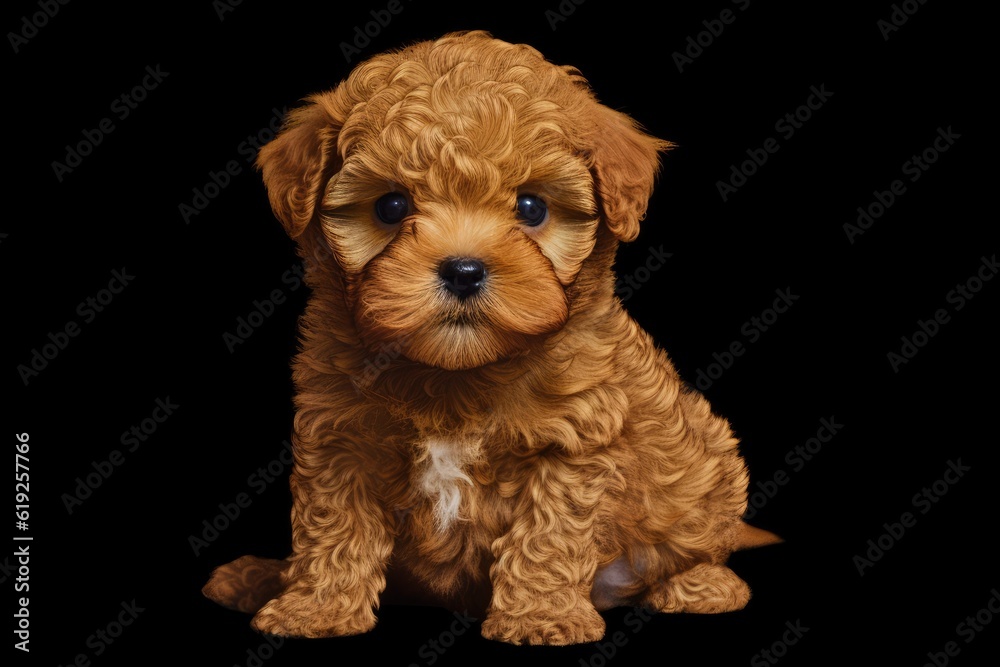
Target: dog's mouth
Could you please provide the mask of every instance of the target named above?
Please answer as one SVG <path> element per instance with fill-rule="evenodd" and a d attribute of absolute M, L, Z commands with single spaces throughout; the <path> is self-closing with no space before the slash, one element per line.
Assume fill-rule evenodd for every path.
<path fill-rule="evenodd" d="M 563 300 L 553 298 L 557 307 L 545 309 L 540 302 L 535 308 L 519 307 L 524 301 L 514 303 L 485 291 L 475 296 L 460 301 L 449 298 L 430 297 L 419 307 L 397 300 L 361 311 L 358 321 L 359 327 L 376 347 L 404 341 L 399 356 L 413 362 L 445 370 L 470 370 L 524 355 L 533 349 L 540 338 L 555 331 L 564 323 L 567 313 Z"/>
<path fill-rule="evenodd" d="M 440 326 L 453 326 L 466 328 L 473 327 L 477 327 L 483 324 L 481 315 L 467 310 L 449 313 L 443 316 L 440 321 Z"/>
<path fill-rule="evenodd" d="M 489 287 L 484 287 L 473 294 L 458 298 L 444 289 L 438 290 L 438 298 L 434 300 L 434 307 L 438 312 L 436 317 L 428 318 L 442 328 L 447 329 L 453 327 L 463 329 L 481 329 L 494 328 L 497 324 L 490 315 L 499 305 L 494 299 Z"/>
<path fill-rule="evenodd" d="M 364 338 L 377 347 L 405 340 L 400 355 L 410 361 L 445 370 L 466 370 L 480 367 L 531 352 L 540 337 L 553 333 L 563 325 L 568 315 L 568 301 L 564 290 L 540 254 L 523 251 L 514 259 L 495 251 L 482 260 L 462 257 L 429 262 L 409 244 L 410 237 L 404 237 L 366 267 L 364 279 L 358 282 L 354 303 L 355 321 Z M 401 282 L 402 275 L 411 277 Z"/>
<path fill-rule="evenodd" d="M 500 327 L 490 320 L 488 314 L 463 307 L 437 316 L 398 340 L 405 340 L 405 344 L 399 346 L 398 359 L 448 371 L 470 370 L 506 360 L 525 353 L 536 336 L 523 334 Z M 388 347 L 383 340 L 378 349 Z"/>

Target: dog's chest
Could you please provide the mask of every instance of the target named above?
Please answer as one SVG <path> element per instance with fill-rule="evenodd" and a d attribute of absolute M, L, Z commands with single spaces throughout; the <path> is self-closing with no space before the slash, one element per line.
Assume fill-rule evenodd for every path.
<path fill-rule="evenodd" d="M 453 438 L 432 436 L 421 439 L 419 446 L 420 452 L 415 470 L 414 481 L 424 500 L 432 505 L 434 521 L 438 530 L 443 532 L 449 530 L 456 520 L 460 518 L 463 496 L 471 491 L 474 485 L 467 469 L 476 447 L 476 443 L 466 442 Z"/>

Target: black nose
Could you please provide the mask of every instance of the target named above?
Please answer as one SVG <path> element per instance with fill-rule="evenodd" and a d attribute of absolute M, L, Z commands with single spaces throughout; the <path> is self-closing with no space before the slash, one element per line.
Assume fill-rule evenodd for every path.
<path fill-rule="evenodd" d="M 439 274 L 445 287 L 461 299 L 474 295 L 481 289 L 486 275 L 485 265 L 480 260 L 468 258 L 452 258 L 444 261 L 439 268 Z"/>

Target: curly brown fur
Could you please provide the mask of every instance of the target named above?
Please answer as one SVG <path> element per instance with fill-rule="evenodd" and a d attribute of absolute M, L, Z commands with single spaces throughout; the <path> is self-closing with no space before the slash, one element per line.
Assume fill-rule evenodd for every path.
<path fill-rule="evenodd" d="M 296 403 L 291 555 L 287 561 L 238 561 L 217 571 L 205 594 L 227 606 L 246 610 L 262 604 L 252 624 L 263 633 L 312 637 L 354 634 L 371 630 L 387 577 L 404 582 L 401 588 L 451 606 L 487 600 L 483 636 L 517 644 L 566 644 L 598 640 L 605 630 L 599 610 L 622 604 L 644 604 L 661 611 L 716 612 L 742 608 L 750 589 L 724 564 L 732 550 L 776 539 L 741 522 L 747 503 L 747 471 L 727 421 L 713 414 L 706 399 L 683 384 L 668 357 L 623 309 L 614 292 L 612 267 L 618 242 L 636 238 L 666 142 L 647 136 L 630 118 L 599 104 L 576 69 L 551 65 L 529 46 L 506 44 L 485 33 L 467 31 L 376 57 L 356 68 L 335 90 L 311 96 L 258 158 L 274 211 L 298 245 L 312 294 L 301 322 L 301 350 L 294 361 Z M 443 287 L 438 265 L 453 257 L 474 257 L 488 267 L 484 287 L 473 298 L 459 299 Z M 406 195 L 410 213 L 392 227 L 375 219 L 375 201 L 391 191 Z M 547 203 L 550 218 L 534 228 L 515 215 L 517 194 L 533 193 Z M 256 597 L 240 587 L 249 566 L 269 573 Z"/>

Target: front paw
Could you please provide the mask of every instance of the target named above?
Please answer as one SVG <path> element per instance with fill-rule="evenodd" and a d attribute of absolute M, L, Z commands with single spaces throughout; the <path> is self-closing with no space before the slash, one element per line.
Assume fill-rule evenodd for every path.
<path fill-rule="evenodd" d="M 337 596 L 333 596 L 333 600 L 324 603 L 315 596 L 302 591 L 288 591 L 279 597 L 272 600 L 257 613 L 252 622 L 252 627 L 262 633 L 279 636 L 316 638 L 354 635 L 368 632 L 375 626 L 376 618 L 371 607 L 366 604 L 356 605 L 352 608 L 336 604 Z"/>
<path fill-rule="evenodd" d="M 568 614 L 541 612 L 537 611 L 522 615 L 515 615 L 495 610 L 491 610 L 482 625 L 482 634 L 485 638 L 519 645 L 523 644 L 538 645 L 566 645 L 599 641 L 605 634 L 605 621 L 594 608 L 590 607 L 576 610 Z"/>

